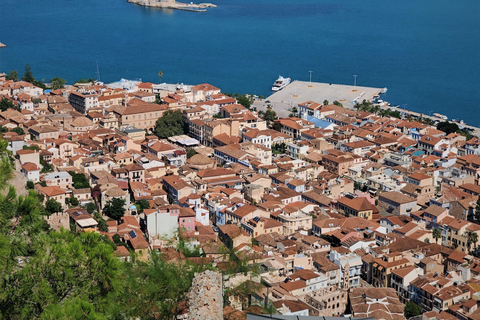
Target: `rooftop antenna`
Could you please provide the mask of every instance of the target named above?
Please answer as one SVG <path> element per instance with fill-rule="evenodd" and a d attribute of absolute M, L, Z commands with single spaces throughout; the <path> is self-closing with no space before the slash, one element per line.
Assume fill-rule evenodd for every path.
<path fill-rule="evenodd" d="M 99 82 L 101 81 L 99 69 L 98 63 L 98 59 L 96 62 L 97 72 L 97 81 Z"/>

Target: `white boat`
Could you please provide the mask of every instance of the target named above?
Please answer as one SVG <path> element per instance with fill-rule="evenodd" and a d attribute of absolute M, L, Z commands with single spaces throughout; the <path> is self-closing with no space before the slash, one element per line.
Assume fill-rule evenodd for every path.
<path fill-rule="evenodd" d="M 281 76 L 279 76 L 279 77 L 274 83 L 272 87 L 272 91 L 278 91 L 282 89 L 286 86 L 291 82 L 291 78 L 285 78 Z"/>
<path fill-rule="evenodd" d="M 383 94 L 385 94 L 386 93 L 388 89 L 385 87 L 382 89 L 381 89 L 380 93 Z"/>

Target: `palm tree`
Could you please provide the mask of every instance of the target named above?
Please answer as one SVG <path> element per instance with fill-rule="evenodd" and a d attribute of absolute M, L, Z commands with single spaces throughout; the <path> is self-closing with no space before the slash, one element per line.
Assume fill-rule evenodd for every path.
<path fill-rule="evenodd" d="M 159 71 L 158 74 L 160 81 L 161 84 L 161 79 L 163 75 L 163 72 L 161 71 Z"/>
<path fill-rule="evenodd" d="M 478 234 L 474 232 L 470 232 L 469 238 L 470 242 L 473 242 L 474 244 L 474 251 L 476 251 L 476 243 L 478 240 Z"/>
<path fill-rule="evenodd" d="M 374 105 L 371 109 L 371 111 L 375 114 L 377 114 L 380 110 L 380 106 L 378 105 Z"/>
<path fill-rule="evenodd" d="M 466 231 L 463 233 L 463 237 L 465 237 L 467 241 L 466 242 L 467 250 L 470 251 L 471 243 L 471 235 L 470 231 Z"/>
<path fill-rule="evenodd" d="M 432 233 L 432 235 L 438 245 L 438 239 L 442 237 L 440 229 L 436 228 L 435 228 Z"/>

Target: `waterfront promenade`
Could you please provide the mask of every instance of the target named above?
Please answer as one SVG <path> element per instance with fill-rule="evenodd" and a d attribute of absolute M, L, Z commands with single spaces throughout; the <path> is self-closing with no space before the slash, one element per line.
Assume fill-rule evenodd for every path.
<path fill-rule="evenodd" d="M 281 90 L 272 94 L 266 98 L 261 100 L 256 100 L 253 106 L 260 110 L 265 111 L 268 105 L 271 105 L 279 118 L 286 117 L 290 114 L 292 107 L 307 101 L 313 101 L 318 103 L 322 103 L 326 100 L 331 103 L 336 100 L 342 103 L 344 107 L 353 109 L 355 102 L 362 102 L 365 98 L 368 102 L 377 96 L 381 96 L 382 89 L 378 88 L 354 86 L 337 84 L 310 82 L 306 81 L 294 81 Z M 386 102 L 381 104 L 381 109 L 390 109 L 394 111 L 399 111 L 403 118 L 407 118 L 411 116 L 414 118 L 428 118 L 434 121 L 445 121 L 439 117 L 411 111 L 390 105 Z M 480 136 L 480 128 L 464 123 L 456 122 L 461 129 L 466 128 L 475 136 Z"/>
<path fill-rule="evenodd" d="M 388 106 L 383 106 L 380 108 L 385 109 L 389 109 L 393 111 L 399 111 L 402 117 L 407 118 L 411 116 L 415 118 L 421 118 L 419 117 L 431 119 L 433 121 L 445 121 L 445 120 L 437 116 L 424 114 L 425 113 L 420 113 L 400 108 L 396 106 L 392 106 L 386 105 Z M 448 121 L 456 123 L 459 127 L 461 129 L 465 128 L 469 130 L 472 134 L 476 136 L 480 136 L 480 128 L 470 125 L 456 121 L 448 120 Z"/>

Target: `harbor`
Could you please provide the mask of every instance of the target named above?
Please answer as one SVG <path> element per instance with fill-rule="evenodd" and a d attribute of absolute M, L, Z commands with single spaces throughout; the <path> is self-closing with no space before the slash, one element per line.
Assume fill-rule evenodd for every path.
<path fill-rule="evenodd" d="M 337 84 L 303 81 L 295 80 L 280 90 L 275 92 L 271 95 L 261 102 L 255 104 L 258 110 L 265 110 L 267 104 L 272 105 L 274 109 L 279 117 L 286 117 L 290 113 L 290 109 L 302 102 L 311 101 L 322 103 L 326 100 L 330 103 L 337 101 L 341 103 L 344 107 L 352 109 L 355 103 L 365 100 L 371 100 L 379 96 L 386 89 L 382 88 L 378 88 Z"/>

